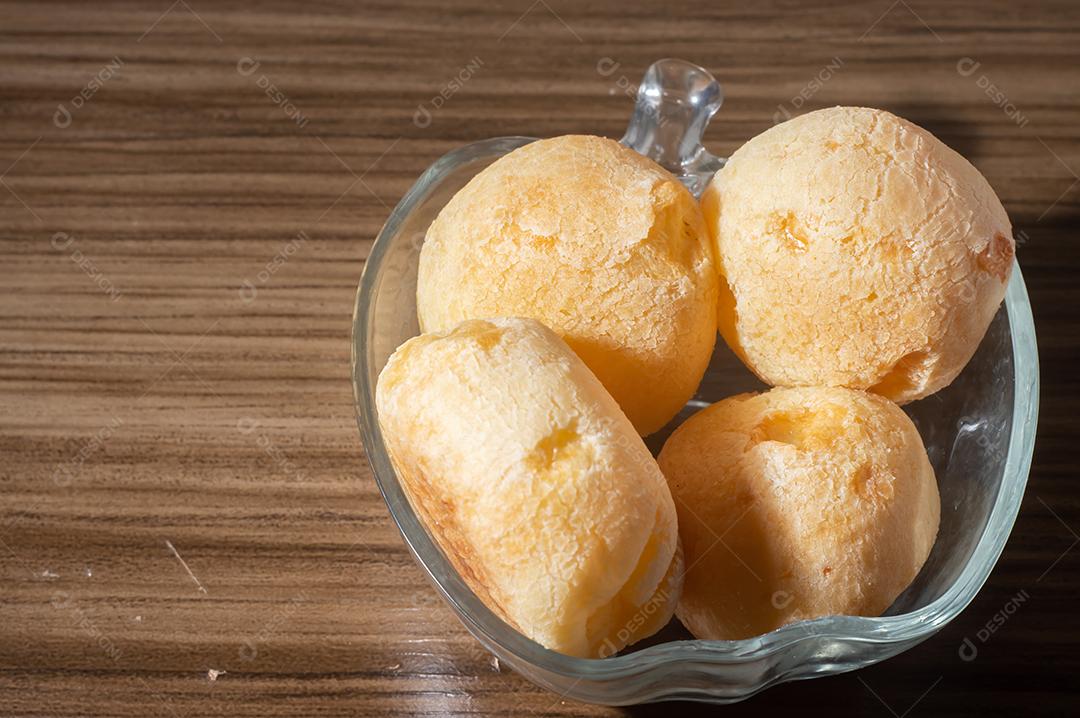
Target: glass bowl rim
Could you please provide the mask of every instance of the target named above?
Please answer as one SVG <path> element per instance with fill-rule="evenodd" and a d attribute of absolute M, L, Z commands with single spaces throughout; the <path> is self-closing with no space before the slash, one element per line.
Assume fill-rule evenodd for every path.
<path fill-rule="evenodd" d="M 1002 480 L 987 522 L 965 566 L 955 582 L 941 596 L 925 606 L 909 613 L 882 617 L 830 616 L 785 625 L 767 634 L 743 640 L 680 640 L 654 645 L 631 653 L 600 659 L 579 658 L 551 651 L 521 634 L 486 607 L 458 575 L 412 509 L 390 463 L 378 423 L 366 344 L 371 330 L 374 294 L 383 260 L 392 239 L 407 216 L 449 172 L 467 161 L 501 155 L 537 139 L 512 135 L 475 142 L 450 151 L 429 166 L 393 209 L 373 244 L 364 265 L 357 292 L 352 327 L 352 379 L 359 429 L 372 473 L 394 521 L 415 558 L 439 592 L 471 630 L 488 645 L 495 644 L 524 662 L 554 674 L 584 680 L 614 680 L 677 663 L 745 664 L 768 658 L 804 641 L 825 640 L 889 645 L 924 640 L 953 619 L 969 604 L 985 582 L 1004 548 L 1020 508 L 1031 464 L 1039 403 L 1039 367 L 1034 325 L 1028 293 L 1018 263 L 1014 263 L 1004 302 L 1008 317 L 1013 358 L 1014 392 L 1011 430 Z"/>

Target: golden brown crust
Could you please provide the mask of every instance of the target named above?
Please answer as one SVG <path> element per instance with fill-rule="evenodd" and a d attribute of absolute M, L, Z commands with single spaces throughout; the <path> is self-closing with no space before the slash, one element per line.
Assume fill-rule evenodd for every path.
<path fill-rule="evenodd" d="M 450 331 L 419 336 L 400 346 L 380 375 L 376 395 L 380 424 L 393 463 L 417 513 L 465 581 L 489 607 L 529 637 L 554 650 L 581 656 L 607 655 L 658 630 L 671 618 L 681 584 L 681 573 L 670 576 L 678 541 L 675 507 L 659 467 L 619 407 L 587 367 L 552 331 L 532 319 L 503 318 L 465 322 Z"/>
<path fill-rule="evenodd" d="M 923 397 L 950 384 L 975 351 L 1002 299 L 1013 262 L 1014 245 L 1009 219 L 989 184 L 969 162 L 920 127 L 881 110 L 840 106 L 807 114 L 770 129 L 743 145 L 708 187 L 701 204 L 716 248 L 717 267 L 727 288 L 721 292 L 719 328 L 726 341 L 757 375 L 770 384 L 786 386 L 833 385 L 870 389 L 901 403 Z"/>
<path fill-rule="evenodd" d="M 873 394 L 840 388 L 791 388 L 731 397 L 698 413 L 678 428 L 663 447 L 659 460 L 675 499 L 688 570 L 677 614 L 694 636 L 710 639 L 739 639 L 759 635 L 790 622 L 835 614 L 876 616 L 883 612 L 915 577 L 928 556 L 936 536 L 941 507 L 934 475 L 915 426 L 894 403 Z"/>
<path fill-rule="evenodd" d="M 428 231 L 420 257 L 417 292 L 418 315 L 423 331 L 445 330 L 466 319 L 493 316 L 528 316 L 539 320 L 562 336 L 604 384 L 641 434 L 651 433 L 669 421 L 693 394 L 707 366 L 715 342 L 717 281 L 707 234 L 697 202 L 676 179 L 653 162 L 611 140 L 588 136 L 566 136 L 535 142 L 504 156 L 476 176 L 446 205 Z"/>
<path fill-rule="evenodd" d="M 457 508 L 453 500 L 437 488 L 438 484 L 433 482 L 413 465 L 412 461 L 395 451 L 389 451 L 391 459 L 411 504 L 432 535 L 453 567 L 482 602 L 509 624 L 520 630 L 512 615 L 506 608 L 504 599 L 497 590 L 497 582 L 488 575 L 484 564 L 477 556 L 457 515 Z M 398 442 L 387 442 L 396 446 Z"/>

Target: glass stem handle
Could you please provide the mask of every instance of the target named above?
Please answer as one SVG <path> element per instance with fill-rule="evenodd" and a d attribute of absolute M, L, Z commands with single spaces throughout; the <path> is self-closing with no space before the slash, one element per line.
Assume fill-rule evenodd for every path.
<path fill-rule="evenodd" d="M 621 141 L 624 145 L 653 160 L 672 173 L 698 198 L 714 173 L 723 167 L 725 160 L 708 152 L 702 144 L 704 129 L 723 102 L 723 88 L 707 70 L 683 60 L 663 59 L 651 65 L 644 75 L 637 94 L 635 108 L 627 130 Z"/>

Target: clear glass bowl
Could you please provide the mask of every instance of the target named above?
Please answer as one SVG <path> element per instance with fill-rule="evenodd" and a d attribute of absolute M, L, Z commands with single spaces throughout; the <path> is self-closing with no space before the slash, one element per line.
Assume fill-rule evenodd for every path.
<path fill-rule="evenodd" d="M 440 158 L 419 179 L 393 211 L 374 244 L 360 280 L 354 316 L 352 364 L 359 426 L 373 473 L 391 513 L 416 560 L 470 632 L 504 663 L 563 697 L 613 705 L 683 698 L 720 703 L 738 701 L 777 683 L 853 670 L 889 658 L 928 638 L 961 612 L 982 586 L 1001 553 L 1019 509 L 1031 461 L 1038 410 L 1038 360 L 1031 309 L 1019 266 L 1014 266 L 1005 301 L 970 364 L 949 388 L 905 408 L 920 430 L 938 478 L 942 503 L 940 531 L 935 547 L 920 575 L 883 617 L 832 616 L 788 625 L 762 636 L 740 641 L 696 641 L 674 620 L 663 632 L 608 659 L 581 659 L 555 653 L 524 637 L 489 610 L 456 573 L 410 506 L 387 455 L 377 421 L 374 394 L 377 377 L 393 349 L 418 332 L 415 302 L 417 260 L 427 227 L 451 196 L 482 168 L 533 138 L 507 137 L 467 145 Z M 723 100 L 719 85 L 705 70 L 678 60 L 660 60 L 649 69 L 639 90 L 635 111 L 623 143 L 652 158 L 676 174 L 697 195 L 723 162 L 701 147 L 702 131 Z M 740 391 L 763 388 L 719 339 L 712 363 L 693 402 L 665 429 L 647 440 L 655 453 L 674 427 L 700 407 Z"/>

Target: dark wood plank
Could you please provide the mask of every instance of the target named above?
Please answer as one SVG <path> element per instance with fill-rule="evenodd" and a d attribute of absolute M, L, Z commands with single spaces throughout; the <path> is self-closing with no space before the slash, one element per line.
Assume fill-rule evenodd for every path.
<path fill-rule="evenodd" d="M 0 536 L 0 714 L 36 716 L 250 715 L 595 714 L 616 711 L 562 701 L 493 663 L 427 587 L 389 520 L 359 446 L 349 383 L 349 328 L 354 290 L 371 242 L 392 206 L 430 162 L 461 143 L 499 135 L 621 134 L 631 106 L 626 90 L 657 57 L 680 56 L 710 68 L 724 82 L 728 101 L 707 136 L 715 152 L 728 153 L 782 114 L 841 103 L 885 107 L 924 125 L 973 160 L 996 188 L 1025 240 L 1018 252 L 1035 308 L 1044 374 L 1040 434 L 1030 487 L 1016 530 L 989 584 L 960 618 L 920 648 L 855 675 L 782 686 L 728 711 L 734 714 L 825 706 L 834 714 L 906 715 L 1062 712 L 1075 704 L 1078 503 L 1072 450 L 1078 423 L 1077 222 L 1080 191 L 1080 8 L 1074 2 L 930 2 L 573 3 L 562 0 L 487 2 L 248 3 L 163 0 L 151 3 L 0 2 Z M 966 663 L 957 653 L 1020 590 L 1031 597 Z M 308 237 L 249 301 L 239 291 L 300 231 Z M 413 116 L 470 63 L 478 66 L 466 83 L 418 126 Z M 288 98 L 284 108 L 259 85 L 264 76 Z M 74 99 L 97 75 L 104 79 L 83 103 Z"/>

